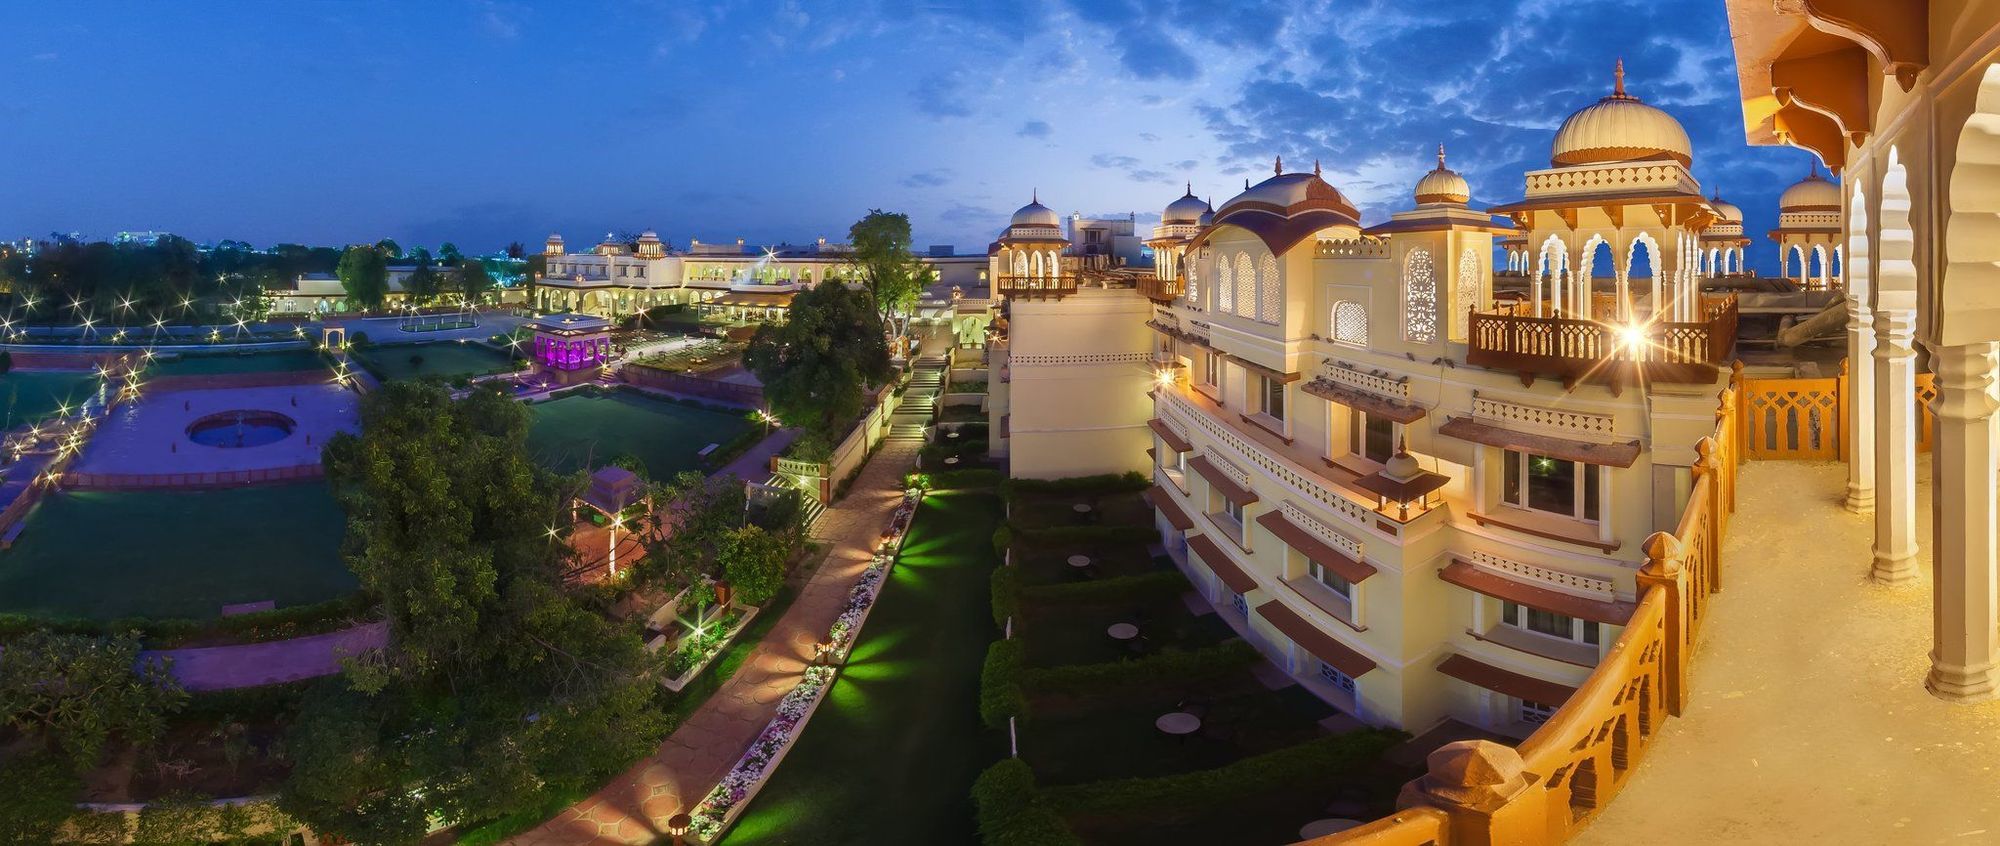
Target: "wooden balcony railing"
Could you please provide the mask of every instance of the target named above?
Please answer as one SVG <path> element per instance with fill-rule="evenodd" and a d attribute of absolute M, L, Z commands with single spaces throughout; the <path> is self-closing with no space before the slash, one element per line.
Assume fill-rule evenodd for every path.
<path fill-rule="evenodd" d="M 1555 316 L 1537 317 L 1516 313 L 1474 313 L 1470 315 L 1468 363 L 1474 366 L 1519 373 L 1525 386 L 1537 376 L 1559 377 L 1567 387 L 1581 381 L 1608 383 L 1614 389 L 1641 378 L 1657 382 L 1706 383 L 1716 380 L 1719 365 L 1727 358 L 1734 346 L 1738 314 L 1733 295 L 1705 300 L 1702 320 L 1695 322 L 1642 321 L 1631 328 L 1597 320 Z"/>
<path fill-rule="evenodd" d="M 1077 278 L 1072 275 L 1046 276 L 1026 276 L 1004 275 L 996 278 L 998 292 L 1001 296 L 1022 299 L 1061 298 L 1077 292 Z"/>
<path fill-rule="evenodd" d="M 1157 302 L 1171 302 L 1181 298 L 1186 290 L 1182 279 L 1162 279 L 1154 277 L 1142 277 L 1138 282 L 1138 290 L 1144 296 Z"/>
<path fill-rule="evenodd" d="M 1627 784 L 1669 717 L 1680 715 L 1688 700 L 1687 678 L 1710 595 L 1721 588 L 1720 547 L 1735 506 L 1740 447 L 1739 384 L 1721 392 L 1715 432 L 1698 443 L 1694 483 L 1674 533 L 1657 532 L 1644 543 L 1647 560 L 1636 575 L 1641 596 L 1636 611 L 1590 676 L 1545 724 L 1516 748 L 1477 739 L 1448 744 L 1429 755 L 1426 774 L 1404 786 L 1394 815 L 1345 832 L 1310 841 L 1311 846 L 1365 844 L 1369 846 L 1463 846 L 1507 843 L 1560 845 L 1586 824 Z"/>

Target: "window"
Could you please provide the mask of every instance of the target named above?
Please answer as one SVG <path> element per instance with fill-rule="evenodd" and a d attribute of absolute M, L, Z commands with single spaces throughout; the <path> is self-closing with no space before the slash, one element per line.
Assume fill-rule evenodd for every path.
<path fill-rule="evenodd" d="M 1599 517 L 1599 496 L 1601 469 L 1592 465 L 1512 450 L 1504 450 L 1503 495 L 1504 501 L 1515 506 L 1595 522 Z"/>
<path fill-rule="evenodd" d="M 1342 597 L 1351 599 L 1352 586 L 1351 582 L 1316 562 L 1308 561 L 1308 570 L 1312 577 Z"/>
<path fill-rule="evenodd" d="M 1350 453 L 1378 463 L 1386 463 L 1394 454 L 1396 447 L 1396 422 L 1387 418 L 1369 415 L 1359 410 L 1351 410 L 1352 419 L 1350 445 Z"/>
<path fill-rule="evenodd" d="M 1259 409 L 1266 415 L 1281 422 L 1285 417 L 1285 383 L 1278 379 L 1263 377 L 1262 381 L 1264 389 L 1261 393 Z"/>
<path fill-rule="evenodd" d="M 1319 673 L 1321 678 L 1336 688 L 1347 694 L 1352 695 L 1356 693 L 1355 682 L 1353 678 L 1328 664 L 1320 661 L 1320 669 Z"/>
<path fill-rule="evenodd" d="M 1332 337 L 1336 342 L 1358 346 L 1366 346 L 1368 342 L 1368 321 L 1366 309 L 1359 302 L 1349 301 L 1339 301 L 1333 304 L 1331 312 Z"/>
<path fill-rule="evenodd" d="M 1216 291 L 1218 299 L 1216 306 L 1217 310 L 1226 313 L 1234 313 L 1236 306 L 1234 276 L 1231 264 L 1228 258 L 1217 258 L 1217 281 Z"/>
<path fill-rule="evenodd" d="M 1199 263 L 1191 262 L 1185 265 L 1185 275 L 1184 296 L 1187 306 L 1191 308 L 1199 308 L 1199 290 L 1196 269 Z"/>
<path fill-rule="evenodd" d="M 1253 318 L 1256 316 L 1258 282 L 1251 259 L 1247 253 L 1237 253 L 1234 259 L 1235 287 L 1235 315 Z"/>
<path fill-rule="evenodd" d="M 1246 619 L 1248 618 L 1249 612 L 1245 595 L 1240 593 L 1231 593 L 1231 606 L 1236 613 Z"/>
<path fill-rule="evenodd" d="M 1519 706 L 1518 716 L 1521 722 L 1540 725 L 1547 722 L 1554 714 L 1556 707 L 1551 705 L 1525 700 L 1519 700 Z"/>
<path fill-rule="evenodd" d="M 1458 317 L 1467 321 L 1467 325 L 1459 326 L 1454 330 L 1453 337 L 1462 339 L 1469 326 L 1469 319 L 1467 315 L 1478 307 L 1480 288 L 1480 261 L 1474 250 L 1468 247 L 1462 254 L 1458 267 L 1454 309 Z"/>
<path fill-rule="evenodd" d="M 1279 320 L 1281 290 L 1278 265 L 1274 257 L 1268 253 L 1260 257 L 1258 277 L 1258 298 L 1256 319 L 1263 323 L 1276 324 Z"/>
<path fill-rule="evenodd" d="M 1502 622 L 1506 625 L 1545 636 L 1591 645 L 1599 645 L 1601 637 L 1600 625 L 1595 622 L 1503 601 L 1502 606 Z"/>
<path fill-rule="evenodd" d="M 1404 279 L 1406 320 L 1405 325 L 1405 339 L 1415 343 L 1430 343 L 1436 341 L 1438 317 L 1437 281 L 1432 258 L 1427 250 L 1419 248 L 1411 251 L 1406 260 Z"/>
<path fill-rule="evenodd" d="M 1221 356 L 1213 352 L 1204 353 L 1203 384 L 1217 388 L 1221 386 L 1222 373 Z"/>
<path fill-rule="evenodd" d="M 1243 522 L 1243 513 L 1242 506 L 1230 499 L 1224 497 L 1222 513 L 1240 529 Z"/>

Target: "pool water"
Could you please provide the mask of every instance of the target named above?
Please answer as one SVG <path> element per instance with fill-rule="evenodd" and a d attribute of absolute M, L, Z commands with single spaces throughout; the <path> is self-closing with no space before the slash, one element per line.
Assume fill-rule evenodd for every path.
<path fill-rule="evenodd" d="M 0 428 L 8 428 L 25 423 L 36 423 L 55 415 L 63 408 L 74 409 L 98 393 L 100 381 L 93 370 L 60 370 L 30 371 L 14 370 L 0 375 Z"/>
<path fill-rule="evenodd" d="M 290 372 L 322 369 L 330 366 L 324 357 L 315 350 L 296 349 L 243 353 L 184 354 L 174 358 L 157 359 L 147 367 L 147 377 L 262 372 Z"/>
<path fill-rule="evenodd" d="M 201 445 L 220 448 L 246 448 L 266 445 L 280 441 L 292 434 L 296 427 L 296 422 L 282 414 L 260 411 L 234 411 L 214 414 L 203 417 L 188 427 L 187 434 L 191 442 Z"/>

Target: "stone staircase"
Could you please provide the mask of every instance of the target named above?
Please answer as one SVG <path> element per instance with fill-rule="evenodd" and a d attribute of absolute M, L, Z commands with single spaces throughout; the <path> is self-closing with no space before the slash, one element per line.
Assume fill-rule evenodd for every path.
<path fill-rule="evenodd" d="M 819 519 L 826 509 L 813 492 L 801 490 L 803 507 L 802 524 L 806 527 L 808 536 L 818 537 L 816 530 Z M 768 486 L 779 488 L 797 488 L 791 479 L 781 474 L 774 474 L 764 483 Z"/>
<path fill-rule="evenodd" d="M 923 440 L 925 427 L 934 419 L 938 402 L 941 398 L 948 373 L 948 361 L 942 357 L 927 357 L 918 359 L 901 403 L 891 417 L 886 440 Z"/>

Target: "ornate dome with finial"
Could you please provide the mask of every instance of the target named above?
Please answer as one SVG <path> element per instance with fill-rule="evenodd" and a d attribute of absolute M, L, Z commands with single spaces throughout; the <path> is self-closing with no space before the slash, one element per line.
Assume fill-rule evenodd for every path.
<path fill-rule="evenodd" d="M 1284 173 L 1280 157 L 1274 164 L 1274 176 L 1246 188 L 1244 192 L 1225 202 L 1216 213 L 1219 222 L 1238 210 L 1256 209 L 1287 216 L 1311 208 L 1323 209 L 1345 215 L 1355 221 L 1360 217 L 1351 202 L 1336 188 L 1323 180 L 1317 162 L 1313 173 Z"/>
<path fill-rule="evenodd" d="M 1214 222 L 1215 216 L 1215 211 L 1211 201 L 1203 200 L 1204 211 L 1198 217 L 1196 222 L 1198 226 L 1205 227 L 1210 225 Z"/>
<path fill-rule="evenodd" d="M 1714 209 L 1721 221 L 1739 223 L 1743 222 L 1743 214 L 1740 207 L 1721 199 L 1718 194 L 1710 198 L 1710 206 Z"/>
<path fill-rule="evenodd" d="M 1689 167 L 1692 160 L 1691 143 L 1685 129 L 1669 114 L 1626 93 L 1624 86 L 1624 71 L 1621 58 L 1616 67 L 1613 93 L 1567 117 L 1558 130 L 1552 146 L 1551 163 L 1556 167 L 1599 163 L 1671 159 Z"/>
<path fill-rule="evenodd" d="M 1417 204 L 1467 204 L 1470 199 L 1468 182 L 1459 174 L 1447 168 L 1444 144 L 1439 144 L 1437 154 L 1437 167 L 1423 176 L 1417 184 L 1414 193 Z"/>
<path fill-rule="evenodd" d="M 1059 215 L 1051 209 L 1039 203 L 1038 192 L 1032 195 L 1031 203 L 1022 207 L 1014 213 L 1010 221 L 1010 226 L 1038 226 L 1059 227 L 1061 224 Z"/>
<path fill-rule="evenodd" d="M 1823 178 L 1818 172 L 1816 161 L 1808 177 L 1787 188 L 1778 199 L 1780 212 L 1809 211 L 1838 211 L 1842 205 L 1841 193 L 1838 185 Z"/>
<path fill-rule="evenodd" d="M 1166 206 L 1162 214 L 1162 224 L 1192 224 L 1197 223 L 1201 215 L 1208 210 L 1207 204 L 1192 194 L 1190 182 L 1184 195 Z"/>

